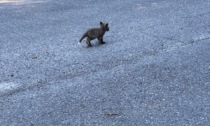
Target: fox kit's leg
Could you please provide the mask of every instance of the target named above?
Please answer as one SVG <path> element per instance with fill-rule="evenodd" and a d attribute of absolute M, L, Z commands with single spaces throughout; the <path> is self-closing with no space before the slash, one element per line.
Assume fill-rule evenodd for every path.
<path fill-rule="evenodd" d="M 98 40 L 99 44 L 105 44 L 105 42 L 103 42 L 103 37 L 99 37 Z"/>
<path fill-rule="evenodd" d="M 87 45 L 87 47 L 91 47 L 91 42 L 90 44 L 91 39 L 87 37 L 86 41 Z"/>

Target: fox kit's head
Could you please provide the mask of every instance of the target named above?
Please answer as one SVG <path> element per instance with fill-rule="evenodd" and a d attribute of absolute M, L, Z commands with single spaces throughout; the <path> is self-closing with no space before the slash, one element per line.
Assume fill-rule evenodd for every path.
<path fill-rule="evenodd" d="M 105 31 L 109 31 L 109 28 L 108 23 L 104 23 L 100 22 L 101 28 Z"/>

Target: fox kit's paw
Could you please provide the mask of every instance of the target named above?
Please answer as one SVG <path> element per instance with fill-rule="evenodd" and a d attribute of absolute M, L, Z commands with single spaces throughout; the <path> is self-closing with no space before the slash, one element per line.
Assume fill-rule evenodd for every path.
<path fill-rule="evenodd" d="M 92 45 L 87 45 L 87 48 L 92 47 Z"/>

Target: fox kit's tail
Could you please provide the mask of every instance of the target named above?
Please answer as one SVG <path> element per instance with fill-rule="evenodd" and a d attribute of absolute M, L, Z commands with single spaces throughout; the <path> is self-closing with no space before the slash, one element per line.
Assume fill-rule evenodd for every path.
<path fill-rule="evenodd" d="M 87 37 L 87 33 L 84 33 L 79 42 L 81 43 L 82 40 L 86 37 Z"/>

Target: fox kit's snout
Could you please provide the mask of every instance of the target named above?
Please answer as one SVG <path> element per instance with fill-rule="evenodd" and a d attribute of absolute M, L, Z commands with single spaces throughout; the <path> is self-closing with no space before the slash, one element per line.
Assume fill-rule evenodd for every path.
<path fill-rule="evenodd" d="M 100 22 L 100 28 L 92 28 L 86 31 L 81 38 L 79 42 L 80 44 L 82 40 L 86 37 L 86 42 L 88 47 L 92 46 L 91 45 L 90 41 L 97 38 L 100 45 L 101 44 L 105 44 L 104 40 L 103 42 L 103 37 L 106 31 L 109 31 L 109 28 L 108 23 L 104 23 Z"/>

